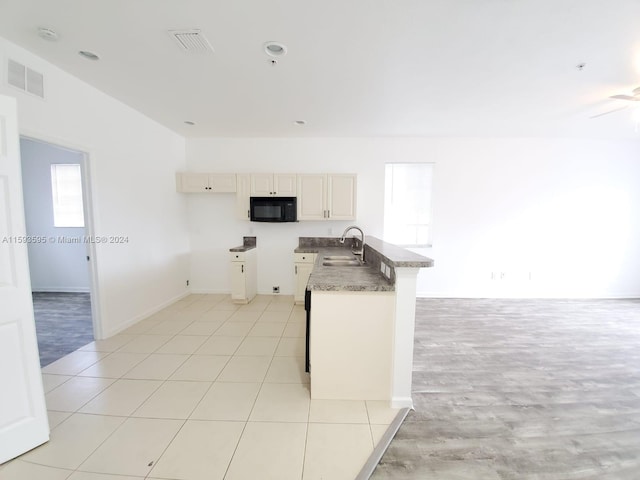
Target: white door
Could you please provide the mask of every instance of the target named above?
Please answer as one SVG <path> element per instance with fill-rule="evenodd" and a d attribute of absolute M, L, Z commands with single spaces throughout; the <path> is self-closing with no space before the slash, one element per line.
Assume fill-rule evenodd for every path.
<path fill-rule="evenodd" d="M 32 303 L 27 251 L 23 203 L 16 107 L 15 99 L 0 95 L 0 313 L 0 383 L 2 391 L 0 395 L 0 464 L 49 440 L 49 430 L 39 360 Z"/>

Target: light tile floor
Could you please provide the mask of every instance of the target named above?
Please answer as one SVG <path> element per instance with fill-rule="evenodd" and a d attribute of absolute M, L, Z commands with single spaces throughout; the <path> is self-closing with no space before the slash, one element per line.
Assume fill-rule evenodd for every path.
<path fill-rule="evenodd" d="M 111 480 L 156 479 L 200 480 L 289 480 L 353 480 L 397 413 L 383 402 L 310 400 L 308 375 L 304 371 L 305 310 L 286 296 L 257 296 L 249 305 L 235 306 L 226 295 L 191 295 L 107 340 L 93 342 L 42 369 L 51 429 L 51 441 L 0 467 L 1 480 Z"/>

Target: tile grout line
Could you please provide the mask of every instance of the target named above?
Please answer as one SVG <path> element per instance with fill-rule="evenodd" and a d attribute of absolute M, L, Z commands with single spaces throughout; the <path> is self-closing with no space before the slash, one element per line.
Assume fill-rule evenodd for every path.
<path fill-rule="evenodd" d="M 244 423 L 242 431 L 239 436 L 233 452 L 230 458 L 226 468 L 223 476 L 223 480 L 227 477 L 231 465 L 236 454 L 241 441 L 248 425 L 256 403 L 264 384 L 264 380 L 273 362 L 273 358 L 275 357 L 275 351 L 265 373 L 265 376 L 262 381 L 259 388 L 250 410 L 247 416 L 247 419 Z M 262 314 L 257 318 L 259 319 Z M 236 355 L 234 354 L 231 358 Z"/>

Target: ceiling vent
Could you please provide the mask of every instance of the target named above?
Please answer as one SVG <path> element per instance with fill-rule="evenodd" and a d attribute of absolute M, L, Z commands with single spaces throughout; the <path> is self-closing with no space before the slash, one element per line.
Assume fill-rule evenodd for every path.
<path fill-rule="evenodd" d="M 35 71 L 13 60 L 9 59 L 8 62 L 8 83 L 13 86 L 19 89 L 44 99 L 44 85 L 43 74 Z"/>
<path fill-rule="evenodd" d="M 204 53 L 213 52 L 213 49 L 208 41 L 201 32 L 199 29 L 191 29 L 189 30 L 170 30 L 169 33 L 182 51 L 189 53 Z"/>

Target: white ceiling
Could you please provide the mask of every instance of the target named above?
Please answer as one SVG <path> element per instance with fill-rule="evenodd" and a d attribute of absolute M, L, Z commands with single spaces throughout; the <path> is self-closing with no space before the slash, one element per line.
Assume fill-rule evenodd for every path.
<path fill-rule="evenodd" d="M 294 0 L 0 0 L 0 35 L 38 55 L 185 136 L 571 136 L 639 138 L 628 109 L 591 120 L 590 116 L 625 105 L 625 101 L 607 99 L 609 95 L 628 92 L 640 84 L 640 0 Z M 216 52 L 209 54 L 187 54 L 179 50 L 167 31 L 185 28 L 200 28 Z M 288 47 L 288 54 L 272 67 L 262 47 L 265 41 L 280 41 Z M 37 36 L 38 26 L 53 28 L 59 35 L 57 43 L 44 40 Z M 79 50 L 95 51 L 102 59 L 94 63 L 78 55 Z M 303 127 L 293 124 L 299 118 L 308 121 Z M 185 120 L 194 121 L 196 126 L 184 125 Z M 583 71 L 575 67 L 584 61 Z"/>

